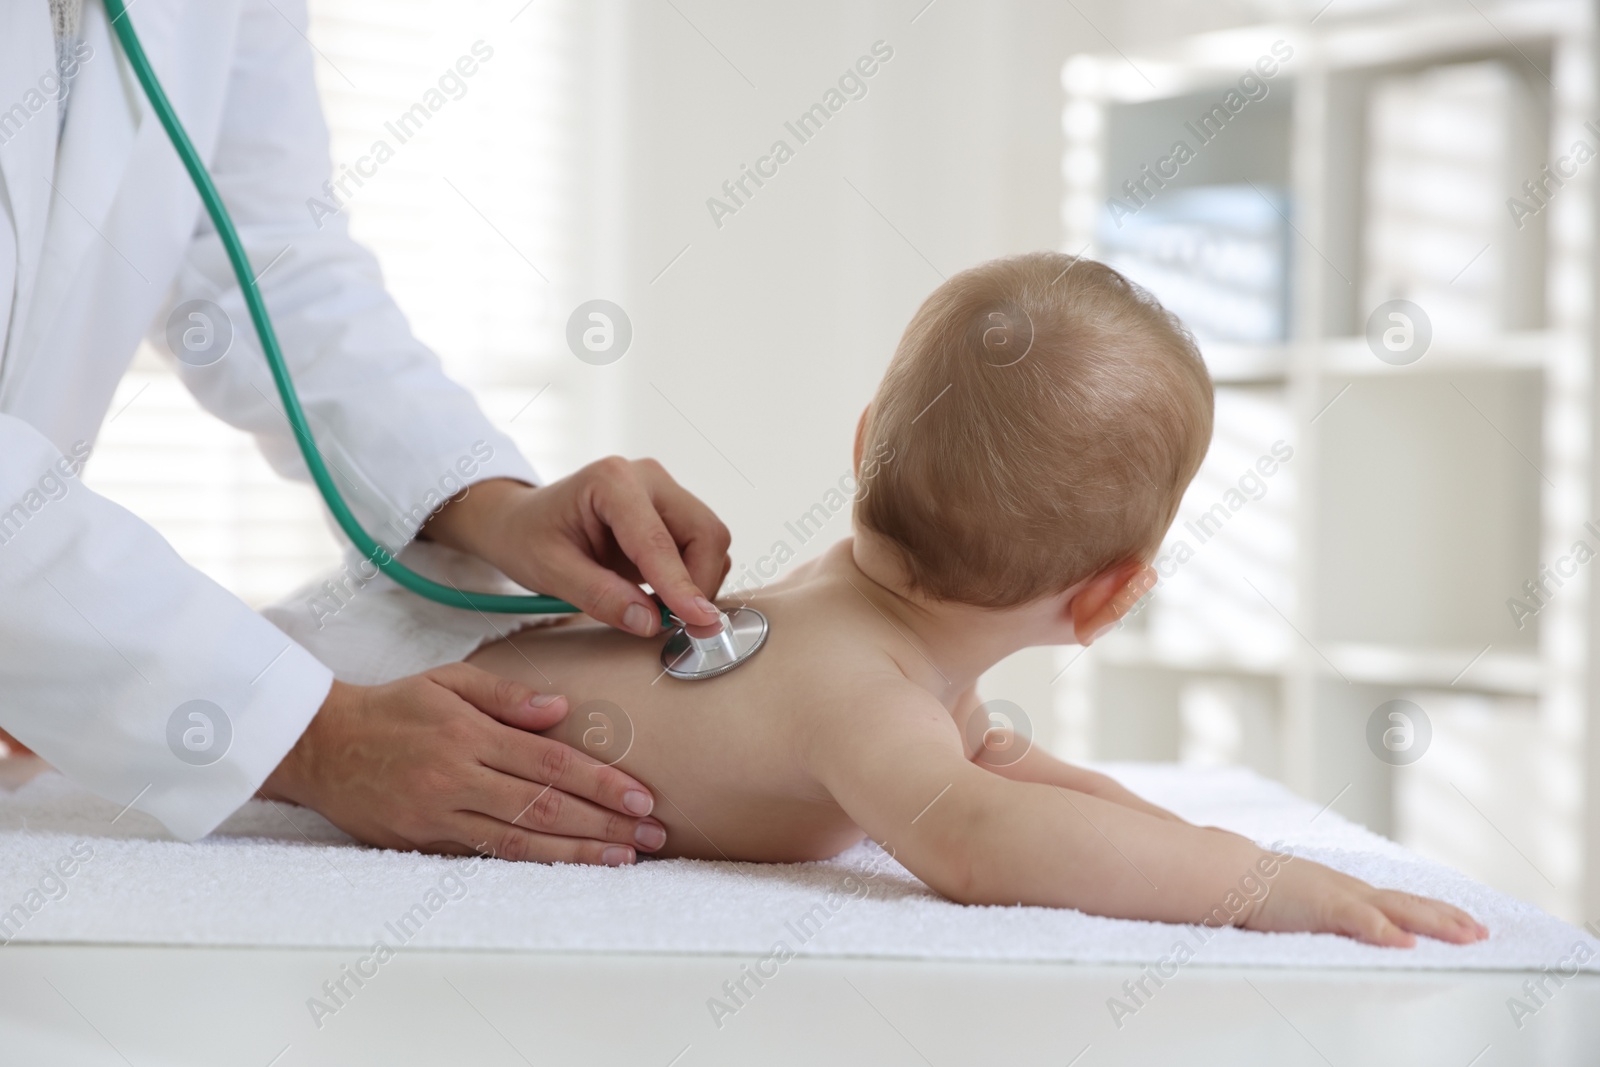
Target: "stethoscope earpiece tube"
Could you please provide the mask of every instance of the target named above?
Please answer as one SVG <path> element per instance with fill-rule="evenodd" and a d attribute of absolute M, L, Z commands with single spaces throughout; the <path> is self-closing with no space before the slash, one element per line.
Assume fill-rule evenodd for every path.
<path fill-rule="evenodd" d="M 404 566 L 360 525 L 333 480 L 316 445 L 278 343 L 275 332 L 238 233 L 214 183 L 172 107 L 141 46 L 123 0 L 104 0 L 111 25 L 143 90 L 201 198 L 222 243 L 239 284 L 286 415 L 308 470 L 331 513 L 350 541 L 390 579 L 414 593 L 445 605 L 484 612 L 523 614 L 569 613 L 579 611 L 574 605 L 553 596 L 474 593 L 432 581 Z"/>

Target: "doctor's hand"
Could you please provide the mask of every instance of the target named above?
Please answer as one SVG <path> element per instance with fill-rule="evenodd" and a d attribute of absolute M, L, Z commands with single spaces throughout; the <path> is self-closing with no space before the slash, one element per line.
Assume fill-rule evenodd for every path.
<path fill-rule="evenodd" d="M 362 687 L 337 682 L 302 737 L 260 789 L 263 796 L 312 808 L 353 837 L 381 847 L 455 854 L 481 853 L 503 859 L 617 865 L 634 862 L 638 851 L 655 851 L 665 842 L 665 829 L 648 815 L 654 802 L 645 787 L 623 772 L 559 742 L 529 732 L 549 728 L 567 715 L 566 698 L 541 696 L 526 687 L 465 664 L 453 664 L 380 686 Z"/>
<path fill-rule="evenodd" d="M 638 584 L 647 581 L 675 615 L 694 625 L 716 624 L 718 611 L 708 598 L 715 595 L 731 565 L 728 530 L 704 504 L 677 484 L 656 461 L 607 457 L 545 487 L 533 487 L 506 478 L 476 483 L 434 515 L 423 529 L 424 537 L 485 559 L 523 587 L 565 599 L 596 620 L 641 636 L 653 636 L 660 628 L 659 610 Z"/>

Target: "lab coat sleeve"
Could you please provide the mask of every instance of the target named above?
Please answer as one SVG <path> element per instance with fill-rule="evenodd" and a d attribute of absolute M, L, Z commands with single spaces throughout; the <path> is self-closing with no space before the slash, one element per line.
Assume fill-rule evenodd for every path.
<path fill-rule="evenodd" d="M 123 808 L 130 805 L 157 817 L 180 839 L 203 837 L 251 796 L 300 736 L 332 686 L 331 671 L 239 600 L 185 563 L 151 527 L 77 481 L 87 444 L 65 455 L 33 426 L 14 416 L 0 414 L 0 658 L 0 725 L 70 778 Z"/>
<path fill-rule="evenodd" d="M 323 460 L 365 529 L 395 550 L 449 497 L 475 481 L 504 476 L 537 485 L 536 475 L 507 436 L 494 428 L 468 392 L 445 376 L 436 357 L 412 335 L 406 319 L 386 291 L 376 259 L 349 236 L 344 213 L 330 215 L 328 134 L 315 87 L 304 0 L 246 0 L 211 169 L 250 256 Z M 273 467 L 288 478 L 308 476 L 258 346 L 241 294 L 209 219 L 203 216 L 169 307 L 194 299 L 213 300 L 231 319 L 234 338 L 228 355 L 208 367 L 179 366 L 184 382 L 207 409 L 254 435 Z"/>

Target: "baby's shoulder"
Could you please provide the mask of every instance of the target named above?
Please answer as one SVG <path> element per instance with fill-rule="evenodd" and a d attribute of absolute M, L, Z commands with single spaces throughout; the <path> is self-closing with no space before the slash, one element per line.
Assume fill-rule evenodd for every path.
<path fill-rule="evenodd" d="M 807 716 L 816 727 L 818 735 L 846 741 L 880 725 L 896 722 L 907 724 L 919 721 L 954 726 L 949 714 L 933 694 L 907 677 L 893 658 L 886 655 L 876 656 L 856 649 L 845 656 L 815 683 L 816 700 L 812 701 Z"/>

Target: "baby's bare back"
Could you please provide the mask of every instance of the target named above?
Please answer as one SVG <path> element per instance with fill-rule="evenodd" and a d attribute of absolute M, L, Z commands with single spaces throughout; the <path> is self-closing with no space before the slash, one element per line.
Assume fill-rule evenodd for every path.
<path fill-rule="evenodd" d="M 617 632 L 585 618 L 524 631 L 479 650 L 467 662 L 543 691 L 565 694 L 572 710 L 563 722 L 544 733 L 628 772 L 649 787 L 657 798 L 653 816 L 665 825 L 669 838 L 658 855 L 782 862 L 827 858 L 860 840 L 862 833 L 805 768 L 804 746 L 820 700 L 835 696 L 850 678 L 894 668 L 879 644 L 881 636 L 862 614 L 872 610 L 823 560 L 803 567 L 744 600 L 767 616 L 772 628 L 764 648 L 734 671 L 711 679 L 687 682 L 664 675 L 658 658 L 662 639 L 645 640 Z M 724 600 L 720 606 L 729 611 L 740 602 Z"/>

